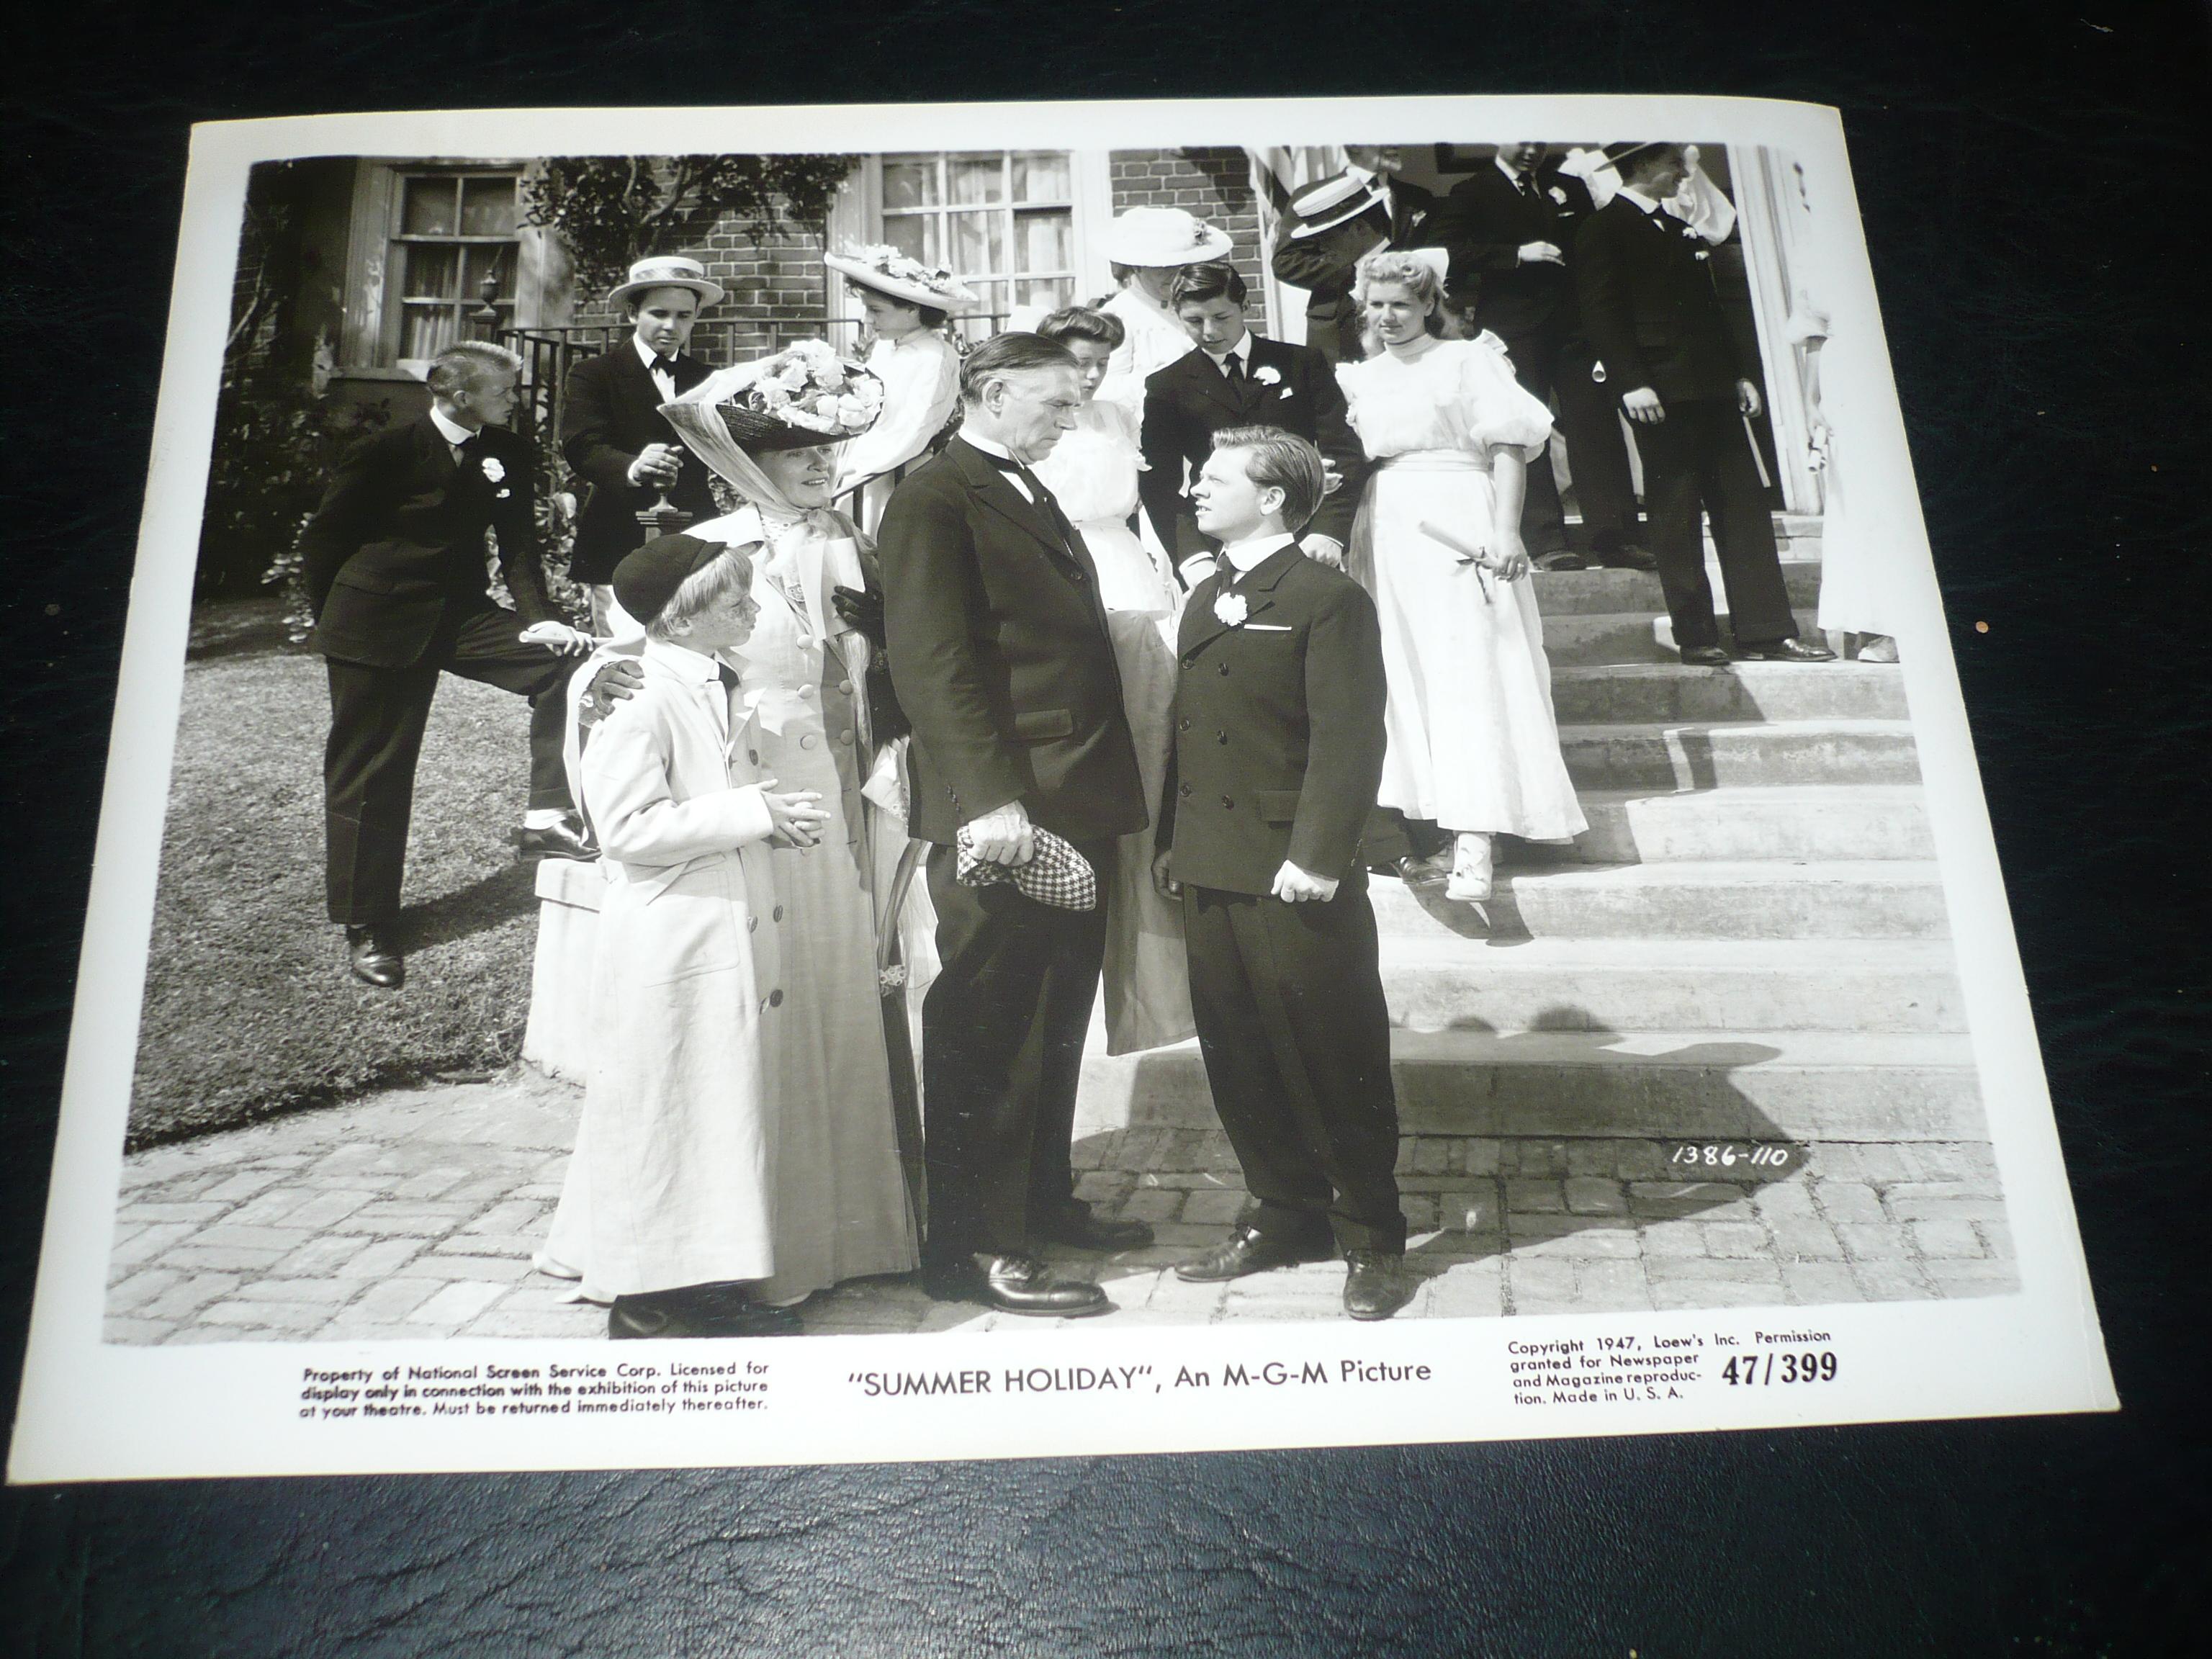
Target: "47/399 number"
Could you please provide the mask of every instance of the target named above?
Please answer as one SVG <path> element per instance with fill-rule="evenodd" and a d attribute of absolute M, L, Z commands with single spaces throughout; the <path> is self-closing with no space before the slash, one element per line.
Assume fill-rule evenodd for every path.
<path fill-rule="evenodd" d="M 1839 1370 L 1835 1354 L 1829 1351 L 1802 1351 L 1739 1356 L 1729 1359 L 1721 1371 L 1722 1381 L 1732 1385 L 1759 1385 L 1833 1382 Z"/>

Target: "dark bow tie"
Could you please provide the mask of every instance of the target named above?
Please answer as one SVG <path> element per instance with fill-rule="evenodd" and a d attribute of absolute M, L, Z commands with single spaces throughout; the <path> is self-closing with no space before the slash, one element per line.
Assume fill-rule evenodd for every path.
<path fill-rule="evenodd" d="M 677 371 L 677 363 L 673 358 L 660 357 L 657 356 L 651 366 L 652 372 L 658 374 L 665 374 L 673 380 Z"/>

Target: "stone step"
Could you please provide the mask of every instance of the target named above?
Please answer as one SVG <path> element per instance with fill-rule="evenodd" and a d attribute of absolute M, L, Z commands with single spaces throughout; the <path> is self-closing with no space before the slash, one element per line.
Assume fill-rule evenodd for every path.
<path fill-rule="evenodd" d="M 1500 941 L 1528 938 L 1723 939 L 1933 939 L 1948 938 L 1948 918 L 1940 873 L 1933 861 L 1899 860 L 1790 862 L 1721 860 L 1500 872 L 1490 903 L 1488 937 Z M 1482 933 L 1469 907 L 1445 899 L 1441 884 L 1411 890 L 1393 878 L 1376 878 L 1370 893 L 1387 955 L 1397 939 L 1433 939 L 1440 929 L 1468 938 Z"/>
<path fill-rule="evenodd" d="M 1392 1036 L 1401 1133 L 1474 1136 L 1644 1137 L 1660 1139 L 1950 1141 L 1987 1139 L 1970 1039 L 1963 1036 L 1857 1032 L 1656 1032 L 1652 1033 L 1397 1031 Z M 1218 1121 L 1194 1042 L 1140 1054 L 1109 1059 L 1096 1044 L 1085 1060 L 1075 1131 L 1079 1136 L 1138 1126 L 1210 1131 Z"/>
<path fill-rule="evenodd" d="M 1562 864 L 1660 863 L 1711 860 L 1930 860 L 1936 857 L 1921 787 L 1905 785 L 1805 785 L 1720 788 L 1656 793 L 1647 791 L 1583 791 L 1578 798 L 1589 827 L 1571 844 L 1506 842 L 1499 856 L 1514 866 L 1555 867 Z"/>
<path fill-rule="evenodd" d="M 1532 577 L 1540 610 L 1547 619 L 1576 614 L 1640 613 L 1656 616 L 1666 611 L 1663 592 L 1657 574 L 1622 568 L 1591 568 L 1578 571 L 1534 571 Z M 1782 567 L 1792 605 L 1810 607 L 1817 603 L 1821 568 L 1818 561 L 1785 555 Z M 1722 592 L 1717 572 L 1708 570 L 1717 596 Z"/>
<path fill-rule="evenodd" d="M 1908 712 L 1902 677 L 1895 665 L 1841 662 L 1832 664 L 1739 663 L 1723 669 L 1692 668 L 1677 661 L 1585 665 L 1553 665 L 1552 676 L 1556 716 L 1561 722 L 1744 721 L 1834 718 L 1905 720 Z"/>
<path fill-rule="evenodd" d="M 1917 784 L 1920 775 L 1911 726 L 1906 720 L 1792 720 L 1746 725 L 1710 722 L 1563 724 L 1559 731 L 1562 754 L 1577 789 L 1663 791 L 1816 784 Z"/>
<path fill-rule="evenodd" d="M 1954 1032 L 1967 1029 L 1951 946 L 1947 940 L 1833 939 L 1769 940 L 1537 939 L 1510 944 L 1463 939 L 1437 925 L 1430 937 L 1391 937 L 1383 951 L 1382 970 L 1394 1023 L 1414 1030 L 1645 1031 L 1694 1030 Z"/>
<path fill-rule="evenodd" d="M 1575 614 L 1545 617 L 1544 633 L 1547 653 L 1554 667 L 1618 663 L 1679 662 L 1670 617 L 1635 611 L 1620 613 Z M 1801 637 L 1820 639 L 1813 608 L 1800 605 L 1794 612 Z M 1718 613 L 1722 645 L 1733 647 L 1728 612 Z"/>

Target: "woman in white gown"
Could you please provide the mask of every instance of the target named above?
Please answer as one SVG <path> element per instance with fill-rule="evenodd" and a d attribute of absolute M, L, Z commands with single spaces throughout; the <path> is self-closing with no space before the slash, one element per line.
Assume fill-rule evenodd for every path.
<path fill-rule="evenodd" d="M 838 617 L 834 590 L 864 587 L 863 544 L 851 520 L 831 510 L 836 436 L 751 406 L 749 390 L 793 349 L 758 363 L 721 371 L 662 410 L 690 447 L 743 498 L 735 514 L 690 528 L 691 537 L 738 544 L 759 540 L 753 593 L 760 609 L 752 634 L 734 660 L 760 773 L 785 788 L 817 790 L 830 816 L 817 846 L 773 851 L 778 927 L 787 1003 L 764 1061 L 777 1126 L 773 1147 L 775 1274 L 754 1291 L 757 1301 L 786 1304 L 854 1276 L 902 1273 L 916 1265 L 916 1232 L 900 1161 L 875 962 L 880 868 L 905 845 L 903 824 L 877 811 L 864 687 L 871 646 Z M 836 362 L 828 346 L 811 342 L 794 350 Z"/>
<path fill-rule="evenodd" d="M 975 297 L 945 269 L 927 266 L 886 245 L 825 255 L 825 266 L 845 277 L 850 291 L 867 313 L 872 341 L 866 365 L 884 385 L 882 416 L 868 431 L 843 447 L 835 491 L 838 497 L 861 485 L 860 526 L 872 533 L 902 468 L 920 457 L 951 418 L 957 404 L 959 353 L 945 331 L 949 315 L 973 302 Z"/>
<path fill-rule="evenodd" d="M 1499 832 L 1534 840 L 1567 840 L 1586 827 L 1560 753 L 1541 628 L 1519 528 L 1525 467 L 1542 458 L 1551 429 L 1547 410 L 1519 386 L 1496 337 L 1452 342 L 1435 335 L 1445 259 L 1439 250 L 1372 252 L 1360 262 L 1356 292 L 1381 351 L 1364 362 L 1338 368 L 1352 424 L 1376 465 L 1355 524 L 1347 568 L 1370 589 L 1379 610 L 1389 693 L 1381 804 L 1455 833 L 1448 897 L 1480 904 L 1491 895 L 1492 838 Z"/>
<path fill-rule="evenodd" d="M 1138 206 L 1116 216 L 1108 231 L 1106 253 L 1119 290 L 1099 308 L 1121 323 L 1125 335 L 1109 358 L 1097 398 L 1121 407 L 1134 419 L 1141 420 L 1146 378 L 1195 349 L 1194 342 L 1168 307 L 1168 288 L 1183 266 L 1227 258 L 1231 244 L 1229 234 L 1177 208 Z"/>
<path fill-rule="evenodd" d="M 1097 573 L 1147 803 L 1156 813 L 1170 748 L 1170 714 L 1177 678 L 1174 642 L 1181 610 L 1181 589 L 1164 556 L 1151 550 L 1129 527 L 1138 501 L 1138 473 L 1144 468 L 1135 416 L 1098 394 L 1114 351 L 1127 343 L 1121 322 L 1104 310 L 1073 307 L 1048 315 L 1035 331 L 1070 349 L 1080 366 L 1083 399 L 1074 426 L 1035 469 L 1085 541 Z M 1194 1034 L 1180 908 L 1157 893 L 1149 877 L 1154 847 L 1151 827 L 1121 838 L 1108 902 L 1108 937 L 1103 977 L 1109 1052 L 1118 1054 L 1177 1042 Z"/>

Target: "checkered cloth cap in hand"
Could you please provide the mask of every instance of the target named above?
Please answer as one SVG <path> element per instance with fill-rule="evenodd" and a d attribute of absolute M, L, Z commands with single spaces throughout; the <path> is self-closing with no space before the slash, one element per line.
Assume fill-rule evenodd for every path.
<path fill-rule="evenodd" d="M 1072 844 L 1052 831 L 1033 828 L 1034 857 L 1024 866 L 1007 866 L 982 860 L 973 851 L 971 830 L 964 825 L 957 832 L 956 878 L 960 884 L 977 888 L 1011 881 L 1026 896 L 1041 903 L 1073 911 L 1086 911 L 1097 904 L 1097 880 L 1093 866 Z"/>

